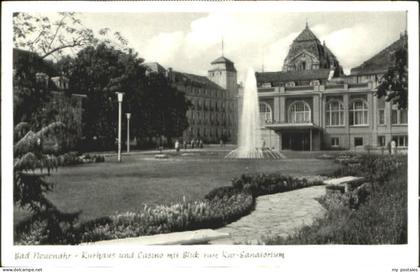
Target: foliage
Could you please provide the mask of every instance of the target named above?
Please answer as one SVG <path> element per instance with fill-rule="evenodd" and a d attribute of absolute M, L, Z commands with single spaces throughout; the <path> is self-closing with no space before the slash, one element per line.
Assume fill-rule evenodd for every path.
<path fill-rule="evenodd" d="M 256 174 L 252 175 L 243 175 L 240 177 L 232 180 L 233 187 L 239 190 L 249 192 L 255 197 L 262 195 L 270 194 L 288 191 L 306 187 L 316 185 L 321 185 L 323 181 L 319 180 L 309 181 L 306 179 L 301 179 L 288 176 L 284 176 L 280 174 Z"/>
<path fill-rule="evenodd" d="M 20 207 L 29 209 L 32 213 L 32 217 L 22 224 L 20 228 L 17 232 L 24 230 L 29 234 L 39 238 L 41 236 L 48 240 L 56 242 L 57 236 L 65 232 L 68 227 L 73 225 L 78 216 L 78 213 L 63 213 L 58 210 L 51 201 L 46 198 L 46 193 L 53 189 L 53 185 L 45 181 L 43 171 L 46 168 L 49 174 L 51 170 L 58 166 L 58 160 L 53 154 L 44 154 L 42 146 L 42 137 L 49 134 L 53 134 L 58 129 L 62 128 L 63 124 L 58 121 L 47 126 L 36 132 L 29 130 L 22 138 L 15 138 L 14 151 L 14 204 Z M 27 128 L 27 124 L 19 124 L 15 129 L 15 135 L 22 135 Z M 38 227 L 33 228 L 33 222 L 38 222 L 45 227 L 45 231 L 40 231 Z"/>
<path fill-rule="evenodd" d="M 229 222 L 233 221 L 250 212 L 253 206 L 253 199 L 251 195 L 240 193 L 230 197 L 216 198 L 212 200 L 203 200 L 191 202 L 184 201 L 170 205 L 161 205 L 153 207 L 145 206 L 144 209 L 138 212 L 128 212 L 107 217 L 100 218 L 81 224 L 75 228 L 67 228 L 67 231 L 53 241 L 44 237 L 48 227 L 41 221 L 37 221 L 33 223 L 30 231 L 20 232 L 18 240 L 22 244 L 33 244 L 35 243 L 46 244 L 54 243 L 73 244 L 103 240 L 132 237 L 178 231 L 191 230 L 203 228 L 213 228 L 220 227 Z"/>
<path fill-rule="evenodd" d="M 52 90 L 54 90 L 54 86 L 50 80 L 46 78 L 42 78 L 42 75 L 46 75 L 52 72 L 54 69 L 51 64 L 42 60 L 38 55 L 19 50 L 14 50 L 13 53 L 14 68 L 13 81 L 13 91 L 14 123 L 16 125 L 21 122 L 26 122 L 30 124 L 33 129 L 39 129 L 48 122 L 44 120 L 48 115 L 48 114 L 43 107 L 50 99 Z"/>
<path fill-rule="evenodd" d="M 389 67 L 387 72 L 384 75 L 380 81 L 380 84 L 377 88 L 377 97 L 385 97 L 387 101 L 392 101 L 392 103 L 398 105 L 398 109 L 407 109 L 408 105 L 408 53 L 407 42 L 405 42 L 402 48 L 398 49 L 394 54 L 395 58 L 395 62 L 393 66 Z"/>
<path fill-rule="evenodd" d="M 384 176 L 385 180 L 380 183 L 376 183 L 375 190 L 370 190 L 369 184 L 365 184 L 359 187 L 360 190 L 356 191 L 359 201 L 358 205 L 352 205 L 352 199 L 354 199 L 354 193 L 337 193 L 327 194 L 321 201 L 324 206 L 327 210 L 325 217 L 317 220 L 313 225 L 304 227 L 288 238 L 278 237 L 274 237 L 268 238 L 265 242 L 268 244 L 402 244 L 407 243 L 407 170 L 406 157 L 394 157 L 393 164 L 395 167 Z M 379 162 L 373 165 L 379 169 L 372 169 L 376 172 L 384 171 Z M 390 158 L 383 156 L 384 165 L 389 165 Z M 374 182 L 377 175 L 371 175 Z M 367 196 L 365 189 L 369 190 L 369 194 Z M 363 167 L 362 164 L 358 167 Z"/>
<path fill-rule="evenodd" d="M 151 75 L 146 77 L 143 62 L 133 51 L 124 52 L 102 43 L 95 47 L 91 46 L 80 51 L 72 62 L 70 73 L 70 87 L 73 92 L 85 93 L 88 97 L 85 101 L 85 112 L 83 118 L 83 129 L 88 146 L 98 145 L 109 148 L 114 146 L 117 126 L 117 118 L 118 105 L 115 92 L 124 92 L 123 105 L 123 112 L 132 112 L 130 131 L 131 135 L 138 138 L 164 135 L 169 138 L 179 136 L 188 125 L 186 119 L 187 103 L 183 93 L 172 87 L 163 75 Z M 123 122 L 124 131 L 126 122 L 124 117 Z"/>
<path fill-rule="evenodd" d="M 341 161 L 342 165 L 333 175 L 338 177 L 341 176 L 362 176 L 367 178 L 367 180 L 375 182 L 377 181 L 382 182 L 386 180 L 390 174 L 394 172 L 405 164 L 407 159 L 405 155 L 390 155 L 368 154 L 357 154 L 347 160 Z"/>
<path fill-rule="evenodd" d="M 90 29 L 84 26 L 81 21 L 78 14 L 74 12 L 61 12 L 53 14 L 49 16 L 39 16 L 32 13 L 17 12 L 13 14 L 13 29 L 14 33 L 13 40 L 15 47 L 36 53 L 43 59 L 53 57 L 57 60 L 67 53 L 75 53 L 82 48 L 91 45 L 95 45 L 102 41 L 115 46 L 122 50 L 126 50 L 127 40 L 118 32 L 110 33 L 109 28 L 103 28 L 96 34 Z"/>

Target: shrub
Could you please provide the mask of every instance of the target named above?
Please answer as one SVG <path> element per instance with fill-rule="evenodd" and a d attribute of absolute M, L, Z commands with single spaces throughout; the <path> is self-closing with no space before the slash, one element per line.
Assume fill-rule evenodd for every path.
<path fill-rule="evenodd" d="M 328 210 L 324 218 L 317 219 L 313 225 L 304 227 L 291 236 L 286 238 L 280 236 L 268 238 L 264 243 L 271 244 L 383 244 L 402 244 L 407 243 L 407 172 L 406 163 L 402 157 L 391 158 L 387 156 L 383 158 L 385 166 L 389 166 L 392 170 L 386 169 L 380 164 L 380 160 L 377 156 L 373 159 L 364 158 L 365 162 L 371 163 L 371 165 L 360 165 L 360 169 L 373 169 L 372 177 L 376 178 L 380 175 L 378 171 L 386 171 L 382 176 L 386 176 L 386 180 L 376 184 L 373 191 L 374 183 L 366 183 L 360 186 L 354 191 L 343 194 L 339 193 L 330 193 L 320 199 L 321 204 Z"/>
<path fill-rule="evenodd" d="M 153 207 L 145 206 L 143 210 L 136 212 L 129 212 L 118 214 L 108 217 L 104 217 L 80 224 L 74 228 L 67 228 L 65 233 L 55 233 L 56 240 L 52 242 L 51 240 L 46 238 L 46 234 L 50 231 L 46 223 L 42 220 L 35 220 L 26 228 L 26 232 L 18 237 L 17 244 L 77 244 L 83 242 L 90 242 L 102 240 L 116 239 L 181 231 L 191 230 L 203 228 L 217 228 L 236 220 L 247 214 L 253 209 L 254 201 L 251 195 L 244 193 L 238 193 L 230 196 L 225 195 L 220 197 L 218 196 L 210 200 L 203 200 L 191 202 L 184 201 L 170 205 L 160 205 Z"/>
<path fill-rule="evenodd" d="M 279 174 L 255 174 L 253 175 L 243 175 L 238 178 L 232 180 L 232 184 L 235 189 L 243 191 L 249 192 L 255 197 L 263 195 L 276 193 L 288 191 L 306 187 L 316 185 L 321 185 L 323 180 L 317 179 L 309 182 L 306 178 L 301 179 L 288 176 L 284 176 Z"/>
<path fill-rule="evenodd" d="M 406 168 L 407 159 L 406 155 L 388 155 L 366 154 L 360 155 L 350 155 L 345 159 L 338 160 L 343 165 L 332 175 L 337 176 L 362 176 L 366 177 L 370 181 L 378 181 L 382 182 L 387 179 L 390 175 L 396 171 L 401 167 Z"/>
<path fill-rule="evenodd" d="M 212 200 L 216 198 L 222 198 L 226 196 L 230 197 L 235 194 L 237 194 L 241 191 L 237 188 L 235 188 L 231 186 L 221 186 L 223 187 L 219 187 L 212 190 L 208 193 L 206 194 L 205 199 L 210 200 Z"/>

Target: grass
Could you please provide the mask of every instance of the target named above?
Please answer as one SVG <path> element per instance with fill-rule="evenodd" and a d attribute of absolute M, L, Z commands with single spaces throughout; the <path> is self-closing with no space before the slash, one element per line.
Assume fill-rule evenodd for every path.
<path fill-rule="evenodd" d="M 306 159 L 303 153 L 297 152 L 296 159 L 291 152 L 287 160 L 226 160 L 222 159 L 229 151 L 218 148 L 197 152 L 189 152 L 186 156 L 179 155 L 166 159 L 156 160 L 153 155 L 141 153 L 124 157 L 122 163 L 116 162 L 115 156 L 107 158 L 106 163 L 89 164 L 59 168 L 58 172 L 53 172 L 48 180 L 55 183 L 54 191 L 48 194 L 48 198 L 60 209 L 67 212 L 82 210 L 80 219 L 83 221 L 113 214 L 117 212 L 133 211 L 142 208 L 144 204 L 166 204 L 181 200 L 185 196 L 186 200 L 194 200 L 203 199 L 208 192 L 215 188 L 231 184 L 231 179 L 245 173 L 251 174 L 256 172 L 273 173 L 281 173 L 285 175 L 315 175 L 333 171 L 339 167 L 330 160 Z M 28 212 L 15 208 L 14 217 L 15 224 L 27 216 Z"/>

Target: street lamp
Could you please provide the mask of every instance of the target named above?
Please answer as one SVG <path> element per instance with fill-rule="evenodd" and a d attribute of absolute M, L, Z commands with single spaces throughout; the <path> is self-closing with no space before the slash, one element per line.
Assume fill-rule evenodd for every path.
<path fill-rule="evenodd" d="M 131 152 L 130 151 L 130 123 L 131 113 L 126 113 L 127 121 L 127 153 Z"/>
<path fill-rule="evenodd" d="M 116 92 L 118 100 L 118 109 L 119 107 L 118 114 L 118 161 L 121 162 L 121 119 L 122 105 L 123 97 L 124 93 L 120 92 Z"/>

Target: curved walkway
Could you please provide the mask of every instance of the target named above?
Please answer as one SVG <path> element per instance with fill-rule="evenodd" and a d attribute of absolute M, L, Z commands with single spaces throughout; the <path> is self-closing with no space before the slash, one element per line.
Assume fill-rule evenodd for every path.
<path fill-rule="evenodd" d="M 287 192 L 261 196 L 256 199 L 256 209 L 248 215 L 216 231 L 230 234 L 230 238 L 212 241 L 211 244 L 257 244 L 263 237 L 274 235 L 288 236 L 305 225 L 310 225 L 317 218 L 321 217 L 326 211 L 316 199 L 325 194 L 325 186 L 315 186 Z"/>

